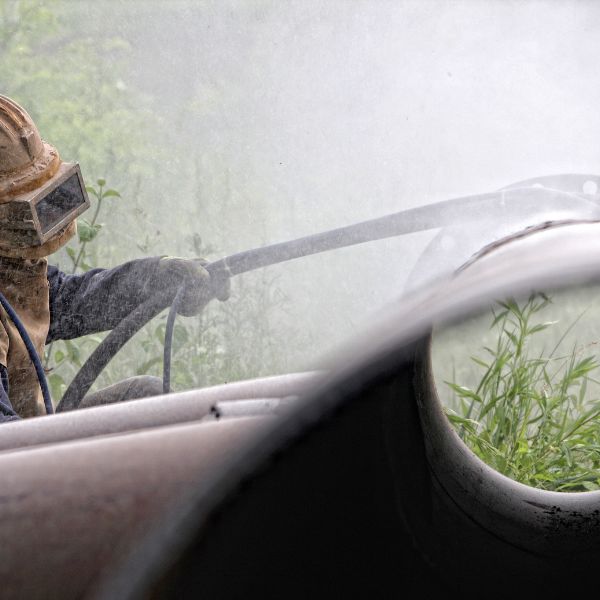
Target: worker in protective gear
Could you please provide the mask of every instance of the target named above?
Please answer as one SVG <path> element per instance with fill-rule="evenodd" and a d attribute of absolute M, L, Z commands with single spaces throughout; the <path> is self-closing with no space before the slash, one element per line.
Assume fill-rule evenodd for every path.
<path fill-rule="evenodd" d="M 48 263 L 47 257 L 66 244 L 76 234 L 76 218 L 90 206 L 78 164 L 64 163 L 55 148 L 42 140 L 30 116 L 14 101 L 0 94 L 0 290 L 20 318 L 38 354 L 42 355 L 45 344 L 55 340 L 74 338 L 111 329 L 139 305 L 156 293 L 170 291 L 173 298 L 181 285 L 187 286 L 179 312 L 185 316 L 197 314 L 211 298 L 226 300 L 229 294 L 229 280 L 223 276 L 211 278 L 202 259 L 156 257 L 134 260 L 112 269 L 93 269 L 81 275 L 67 275 Z M 46 413 L 35 369 L 22 337 L 4 309 L 0 307 L 0 421 L 36 416 Z M 161 386 L 157 378 L 133 378 L 90 395 L 82 405 L 99 404 L 161 393 Z"/>

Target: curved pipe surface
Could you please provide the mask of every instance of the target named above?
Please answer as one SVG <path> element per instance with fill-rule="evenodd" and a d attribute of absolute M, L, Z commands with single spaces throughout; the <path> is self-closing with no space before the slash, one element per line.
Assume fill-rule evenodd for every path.
<path fill-rule="evenodd" d="M 0 524 L 0 574 L 2 599 L 75 599 L 83 596 L 90 583 L 114 557 L 116 549 L 126 550 L 145 528 L 187 491 L 192 482 L 210 481 L 212 473 L 237 452 L 241 452 L 251 438 L 269 430 L 272 418 L 252 418 L 171 426 L 145 431 L 52 445 L 31 450 L 0 455 L 0 469 L 3 474 L 1 498 L 3 515 Z"/>
<path fill-rule="evenodd" d="M 499 473 L 480 460 L 459 437 L 444 413 L 434 381 L 431 359 L 431 337 L 425 339 L 423 357 L 416 362 L 417 400 L 429 465 L 440 487 L 461 510 L 484 529 L 510 545 L 540 556 L 559 557 L 588 556 L 592 553 L 600 557 L 600 491 L 572 493 L 547 491 L 521 484 Z"/>
<path fill-rule="evenodd" d="M 260 398 L 282 398 L 299 395 L 316 382 L 324 374 L 316 372 L 305 372 L 236 382 L 212 387 L 129 401 L 116 404 L 83 409 L 56 414 L 50 418 L 40 417 L 4 424 L 0 438 L 0 453 L 12 451 L 22 451 L 28 448 L 73 440 L 161 427 L 173 424 L 198 421 L 210 415 L 213 407 L 219 403 Z"/>
<path fill-rule="evenodd" d="M 468 597 L 501 597 L 510 594 L 540 594 L 548 598 L 572 590 L 580 592 L 595 584 L 600 551 L 600 493 L 568 494 L 541 493 L 498 476 L 466 454 L 433 401 L 424 346 L 433 325 L 453 323 L 484 308 L 498 296 L 600 281 L 600 223 L 583 225 L 570 224 L 533 233 L 487 255 L 454 278 L 412 295 L 385 313 L 336 356 L 336 367 L 303 398 L 294 410 L 277 421 L 268 436 L 256 438 L 249 449 L 226 464 L 209 489 L 201 487 L 187 501 L 159 519 L 136 546 L 136 551 L 106 573 L 107 577 L 95 585 L 96 598 L 139 598 L 151 592 L 168 599 L 171 588 L 156 587 L 162 576 L 176 574 L 170 569 L 177 552 L 185 582 L 202 581 L 203 557 L 208 558 L 225 531 L 234 532 L 232 525 L 254 505 L 253 489 L 263 489 L 263 500 L 276 487 L 268 475 L 278 469 L 281 478 L 302 459 L 299 453 L 311 437 L 322 454 L 310 455 L 308 464 L 318 473 L 331 448 L 318 437 L 354 408 L 357 436 L 364 430 L 363 422 L 374 414 L 386 388 L 397 394 L 382 418 L 390 461 L 393 465 L 397 505 L 423 559 L 429 566 L 431 578 L 441 576 L 447 588 Z M 360 525 L 345 520 L 346 504 L 341 502 L 338 515 L 327 513 L 344 531 Z M 307 557 L 295 555 L 292 540 L 283 537 L 281 551 L 301 562 Z M 315 519 L 329 497 L 321 492 L 307 517 Z M 330 579 L 340 572 L 333 551 L 327 570 Z M 336 439 L 346 440 L 348 450 L 354 445 L 354 439 L 345 428 Z M 324 485 L 335 473 L 326 469 L 319 481 Z M 364 468 L 356 476 L 367 476 L 372 469 Z M 369 433 L 372 444 L 378 440 L 373 431 Z M 406 592 L 400 581 L 397 595 Z"/>

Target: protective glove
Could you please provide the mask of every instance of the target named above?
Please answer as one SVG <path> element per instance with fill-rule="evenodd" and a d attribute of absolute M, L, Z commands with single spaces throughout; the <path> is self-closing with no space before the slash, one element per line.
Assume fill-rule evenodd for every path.
<path fill-rule="evenodd" d="M 177 287 L 184 285 L 185 289 L 179 307 L 179 314 L 186 316 L 193 316 L 199 314 L 208 302 L 214 298 L 223 301 L 228 300 L 230 293 L 230 278 L 225 272 L 220 272 L 211 276 L 205 267 L 209 262 L 202 258 L 187 259 L 178 257 L 165 256 L 159 262 L 158 269 L 159 279 L 169 287 L 173 285 Z"/>

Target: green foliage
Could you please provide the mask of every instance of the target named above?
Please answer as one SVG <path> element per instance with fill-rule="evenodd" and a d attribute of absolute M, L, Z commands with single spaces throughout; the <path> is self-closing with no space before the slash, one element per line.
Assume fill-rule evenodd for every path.
<path fill-rule="evenodd" d="M 521 304 L 512 299 L 498 303 L 499 309 L 493 312 L 491 328 L 496 334 L 496 344 L 483 348 L 484 356 L 473 356 L 472 360 L 480 374 L 478 385 L 473 389 L 454 382 L 446 382 L 455 394 L 454 409 L 446 408 L 447 415 L 461 437 L 482 460 L 503 474 L 528 485 L 555 491 L 580 491 L 600 489 L 600 399 L 588 397 L 591 382 L 598 383 L 592 378 L 600 365 L 594 355 L 582 356 L 582 349 L 575 346 L 565 355 L 557 356 L 557 350 L 574 323 L 561 336 L 551 351 L 531 354 L 530 340 L 549 328 L 556 327 L 556 322 L 539 320 L 540 313 L 552 302 L 545 294 L 535 294 Z"/>
<path fill-rule="evenodd" d="M 119 192 L 113 189 L 105 189 L 106 181 L 103 177 L 97 180 L 98 189 L 93 186 L 86 186 L 87 193 L 96 198 L 95 209 L 91 221 L 81 218 L 78 221 L 78 236 L 80 244 L 78 253 L 71 247 L 67 248 L 67 252 L 73 263 L 73 267 L 72 272 L 75 273 L 80 267 L 84 272 L 92 268 L 86 261 L 87 254 L 86 249 L 88 243 L 96 239 L 103 226 L 98 220 L 103 202 L 106 198 L 120 198 L 121 196 Z"/>
<path fill-rule="evenodd" d="M 25 106 L 45 139 L 58 149 L 63 159 L 80 162 L 85 180 L 96 182 L 87 188 L 93 208 L 78 221 L 78 237 L 49 260 L 68 273 L 81 273 L 95 267 L 111 267 L 141 255 L 160 254 L 208 256 L 222 250 L 202 244 L 200 226 L 210 229 L 211 239 L 240 238 L 240 231 L 220 215 L 224 205 L 244 210 L 263 191 L 248 185 L 242 198 L 229 184 L 230 165 L 224 164 L 218 145 L 224 137 L 211 135 L 211 128 L 190 131 L 189 125 L 194 99 L 188 99 L 190 106 L 167 107 L 178 114 L 182 123 L 164 123 L 165 105 L 136 88 L 130 70 L 131 46 L 127 38 L 95 21 L 81 26 L 91 5 L 63 0 L 0 0 L 0 91 Z M 288 301 L 277 291 L 276 282 L 262 276 L 233 283 L 231 300 L 224 304 L 212 302 L 200 317 L 177 318 L 172 375 L 174 389 L 220 383 L 285 370 L 287 360 L 273 340 L 274 325 L 269 315 Z M 144 327 L 100 376 L 97 388 L 136 374 L 161 375 L 165 314 Z M 44 356 L 53 397 L 57 403 L 75 373 L 106 335 L 102 333 L 51 345 Z M 201 104 L 218 106 L 224 97 L 209 98 L 204 90 Z M 175 155 L 172 150 L 183 146 L 195 151 Z M 94 2 L 98 14 L 112 10 Z M 211 142 L 200 145 L 195 139 L 202 135 Z M 163 230 L 176 231 L 177 235 L 163 236 Z M 252 212 L 261 221 L 258 207 Z"/>
<path fill-rule="evenodd" d="M 80 162 L 84 178 L 95 173 L 107 174 L 125 197 L 141 193 L 144 181 L 155 187 L 163 158 L 161 147 L 155 140 L 164 138 L 162 121 L 150 108 L 148 99 L 138 90 L 130 90 L 125 83 L 131 49 L 127 41 L 109 31 L 95 33 L 73 21 L 73 3 L 57 0 L 43 3 L 25 0 L 0 0 L 0 90 L 24 106 L 34 120 L 43 138 L 57 148 L 64 160 Z M 122 236 L 121 248 L 110 243 L 94 250 L 101 262 L 119 260 L 124 241 L 131 240 L 128 253 L 135 249 L 134 240 L 143 235 L 144 223 L 131 210 L 117 214 L 109 213 L 105 217 L 114 234 Z M 84 236 L 87 230 L 83 222 Z"/>

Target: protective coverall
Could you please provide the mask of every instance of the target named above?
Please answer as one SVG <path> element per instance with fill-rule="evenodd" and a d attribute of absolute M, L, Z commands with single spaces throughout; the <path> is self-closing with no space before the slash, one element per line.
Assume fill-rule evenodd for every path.
<path fill-rule="evenodd" d="M 180 313 L 186 316 L 196 314 L 212 298 L 227 299 L 229 286 L 227 277 L 212 276 L 204 269 L 202 260 L 162 257 L 134 260 L 112 269 L 95 269 L 81 275 L 66 275 L 48 263 L 48 257 L 66 244 L 76 233 L 76 219 L 91 206 L 78 163 L 63 162 L 56 148 L 44 141 L 28 113 L 18 103 L 0 94 L 0 290 L 28 334 L 22 336 L 3 306 L 0 310 L 0 422 L 45 414 L 45 408 L 35 368 L 24 338 L 28 336 L 38 356 L 43 355 L 44 345 L 54 340 L 69 339 L 111 329 L 133 310 L 156 293 L 174 297 L 181 284 L 186 283 Z M 127 382 L 117 396 L 112 385 L 101 399 L 96 391 L 96 404 L 138 397 L 139 393 Z"/>
<path fill-rule="evenodd" d="M 56 340 L 65 340 L 112 329 L 125 317 L 159 290 L 172 290 L 173 297 L 188 274 L 183 268 L 163 268 L 166 260 L 160 257 L 137 259 L 111 269 L 96 268 L 82 275 L 67 275 L 54 266 L 48 266 L 45 258 L 28 260 L 0 257 L 0 269 L 3 281 L 3 292 L 24 323 L 39 355 L 43 354 L 43 345 Z M 45 409 L 34 368 L 28 358 L 26 349 L 15 327 L 4 311 L 0 308 L 0 422 L 45 414 Z M 227 283 L 223 282 L 217 294 L 222 300 L 228 296 Z M 199 305 L 187 311 L 192 314 L 200 309 Z M 32 289 L 35 293 L 23 293 Z"/>

